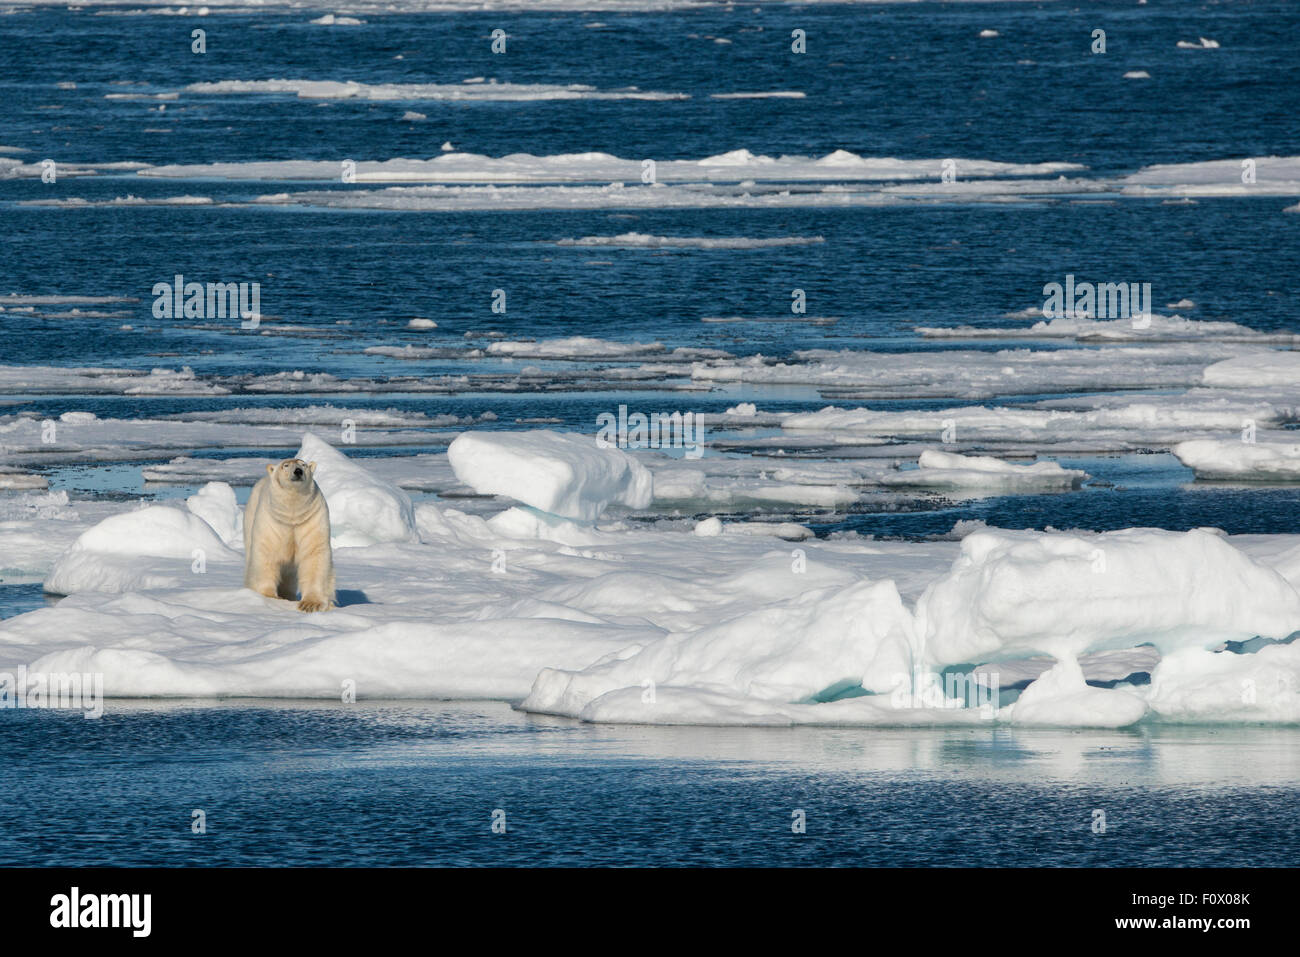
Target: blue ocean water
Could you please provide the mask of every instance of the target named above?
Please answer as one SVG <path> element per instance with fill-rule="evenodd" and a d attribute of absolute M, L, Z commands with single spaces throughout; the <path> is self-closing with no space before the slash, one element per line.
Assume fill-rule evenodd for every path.
<path fill-rule="evenodd" d="M 1150 728 L 1128 733 L 993 729 L 897 730 L 614 727 L 528 717 L 500 704 L 422 702 L 344 705 L 226 702 L 113 702 L 98 721 L 58 712 L 11 712 L 0 725 L 7 788 L 0 804 L 0 859 L 9 865 L 294 866 L 1205 866 L 1255 867 L 1293 865 L 1300 824 L 1295 815 L 1297 728 Z M 207 832 L 193 832 L 198 810 Z M 800 810 L 806 832 L 792 830 Z M 495 813 L 506 833 L 491 830 Z"/>
<path fill-rule="evenodd" d="M 1058 4 L 755 5 L 648 14 L 514 13 L 375 17 L 360 27 L 329 29 L 309 24 L 307 15 L 122 16 L 39 9 L 6 17 L 0 36 L 0 142 L 67 163 L 185 163 L 435 157 L 442 143 L 491 156 L 601 151 L 627 158 L 696 159 L 736 149 L 819 156 L 839 148 L 866 155 L 1084 163 L 1092 174 L 1128 172 L 1149 164 L 1300 152 L 1294 4 L 1094 4 L 1083 12 Z M 1300 218 L 1280 216 L 1278 199 L 1204 200 L 1190 207 L 1143 200 L 1084 206 L 1065 198 L 1013 204 L 955 204 L 929 208 L 627 211 L 404 214 L 248 207 L 71 209 L 17 206 L 21 200 L 193 194 L 236 203 L 294 185 L 100 176 L 0 183 L 0 224 L 8 249 L 0 276 L 3 292 L 138 296 L 127 322 L 149 326 L 148 340 L 99 320 L 25 321 L 21 314 L 1 317 L 6 362 L 106 362 L 145 369 L 175 355 L 200 372 L 259 372 L 303 365 L 340 374 L 438 374 L 449 366 L 360 356 L 363 346 L 429 340 L 386 326 L 429 315 L 451 336 L 495 325 L 536 337 L 587 335 L 781 355 L 802 347 L 916 348 L 916 325 L 1006 325 L 1001 313 L 1040 303 L 1043 282 L 1071 273 L 1149 280 L 1161 302 L 1191 297 L 1201 319 L 1227 319 L 1264 331 L 1294 324 Z M 170 93 L 196 82 L 279 77 L 387 83 L 455 83 L 472 76 L 518 83 L 575 83 L 689 94 L 678 101 L 419 102 L 425 123 L 399 122 L 411 102 L 301 100 L 293 95 L 187 94 L 171 102 L 105 99 L 106 95 Z M 324 339 L 250 337 L 228 329 L 200 331 L 150 319 L 151 287 L 176 275 L 260 278 L 264 312 L 324 334 Z M 824 244 L 754 250 L 595 250 L 554 246 L 562 238 L 629 231 L 689 236 L 823 236 Z M 719 329 L 697 321 L 702 316 L 761 316 L 785 312 L 793 286 L 806 289 L 810 314 L 838 317 L 834 327 L 758 326 Z M 805 99 L 712 99 L 712 93 L 777 90 L 806 92 Z M 1223 46 L 1210 56 L 1175 48 L 1177 39 L 1216 36 Z M 492 55 L 486 36 L 497 22 L 512 36 L 506 55 Z M 512 291 L 509 318 L 490 315 L 490 289 Z M 788 53 L 790 26 L 808 31 L 809 54 Z M 208 53 L 191 54 L 188 31 L 198 24 L 208 31 Z M 1090 54 L 1091 30 L 1108 29 L 1108 53 Z M 1150 83 L 1122 79 L 1134 67 L 1151 71 Z M 992 23 L 1002 35 L 992 43 L 976 34 Z"/>
<path fill-rule="evenodd" d="M 342 185 L 149 179 L 114 172 L 53 183 L 0 177 L 0 294 L 128 296 L 112 320 L 0 312 L 0 364 L 189 368 L 203 376 L 246 376 L 295 369 L 344 376 L 487 376 L 470 390 L 315 396 L 240 391 L 217 397 L 38 394 L 6 396 L 3 412 L 148 417 L 227 407 L 344 404 L 467 416 L 493 411 L 501 428 L 538 416 L 581 430 L 621 400 L 716 412 L 746 400 L 767 411 L 812 410 L 830 403 L 813 388 L 738 387 L 683 394 L 680 376 L 638 385 L 503 386 L 520 364 L 456 356 L 410 361 L 365 354 L 373 346 L 485 344 L 488 331 L 539 338 L 580 335 L 784 357 L 799 349 L 945 350 L 916 336 L 915 326 L 1006 326 L 1005 313 L 1041 303 L 1041 285 L 1070 273 L 1151 281 L 1158 303 L 1195 299 L 1198 318 L 1300 332 L 1300 216 L 1281 216 L 1279 198 L 1077 202 L 1078 197 L 898 208 L 405 213 L 246 206 L 260 194 Z M 365 14 L 361 27 L 322 29 L 303 11 L 153 17 L 92 8 L 19 10 L 0 17 L 0 143 L 25 161 L 180 163 L 433 157 L 443 142 L 489 156 L 601 151 L 627 158 L 694 159 L 742 148 L 765 155 L 826 153 L 1086 164 L 1090 175 L 1127 173 L 1149 164 L 1300 153 L 1300 9 L 1290 2 L 1214 3 L 743 5 L 654 13 Z M 334 708 L 297 704 L 112 705 L 104 719 L 14 710 L 0 719 L 0 862 L 11 864 L 587 864 L 1278 865 L 1295 861 L 1295 729 L 1146 728 L 1132 733 L 605 728 L 519 716 L 503 705 L 411 704 Z M 1105 482 L 1072 494 L 869 503 L 849 513 L 794 512 L 815 531 L 925 538 L 974 517 L 1002 527 L 1218 526 L 1232 532 L 1300 532 L 1297 489 L 1200 485 L 1168 454 L 1061 459 Z M 173 101 L 108 99 L 110 93 L 160 94 L 208 80 L 290 78 L 448 84 L 479 76 L 515 83 L 576 83 L 690 94 L 673 101 L 427 102 L 307 101 L 288 95 L 187 95 Z M 151 288 L 175 275 L 261 281 L 265 314 L 307 331 L 264 336 L 153 319 Z M 821 244 L 745 250 L 573 248 L 558 240 L 631 231 L 668 236 L 822 236 Z M 126 498 L 185 495 L 190 488 L 144 488 L 137 461 L 49 469 L 54 489 Z M 208 196 L 211 206 L 78 208 L 20 205 L 31 200 L 128 196 Z M 700 323 L 700 317 L 779 315 L 797 286 L 833 325 Z M 39 585 L 0 585 L 0 618 L 44 605 Z M 710 93 L 802 90 L 804 99 L 711 99 Z M 1201 35 L 1222 43 L 1210 56 L 1174 46 Z M 491 289 L 510 289 L 508 317 L 490 313 Z M 809 54 L 789 55 L 792 28 L 807 30 Z M 1089 830 L 1094 808 L 1111 809 L 1105 836 Z M 416 315 L 438 321 L 434 336 L 404 328 Z M 207 30 L 208 54 L 190 53 L 190 30 Z M 507 30 L 510 52 L 493 56 L 487 36 Z M 207 810 L 209 834 L 190 833 L 192 809 Z M 808 810 L 808 834 L 790 834 L 794 808 Z M 490 812 L 507 811 L 508 835 L 491 835 Z M 931 408 L 930 400 L 894 399 L 879 408 Z M 1108 53 L 1088 52 L 1096 28 L 1108 31 Z M 440 450 L 443 439 L 383 453 Z"/>

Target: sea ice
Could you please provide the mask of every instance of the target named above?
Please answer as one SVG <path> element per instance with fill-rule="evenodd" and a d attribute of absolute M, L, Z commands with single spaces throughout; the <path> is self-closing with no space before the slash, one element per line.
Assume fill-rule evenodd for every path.
<path fill-rule="evenodd" d="M 1212 480 L 1295 481 L 1300 480 L 1300 443 L 1262 442 L 1246 442 L 1239 438 L 1228 440 L 1201 439 L 1179 443 L 1172 448 L 1173 454 L 1186 466 L 1193 469 L 1198 479 Z"/>

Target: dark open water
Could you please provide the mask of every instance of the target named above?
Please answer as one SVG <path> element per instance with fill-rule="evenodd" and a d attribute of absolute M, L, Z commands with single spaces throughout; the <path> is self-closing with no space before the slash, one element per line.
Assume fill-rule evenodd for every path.
<path fill-rule="evenodd" d="M 616 727 L 528 717 L 501 704 L 411 703 L 341 705 L 197 702 L 190 704 L 112 702 L 99 721 L 68 713 L 12 711 L 0 725 L 6 796 L 0 803 L 0 859 L 9 864 L 205 865 L 1024 866 L 1294 866 L 1300 831 L 1294 808 L 1300 782 L 1300 728 L 1152 728 L 1128 732 L 980 729 L 896 730 Z M 193 811 L 204 811 L 207 833 L 192 833 Z M 796 810 L 804 811 L 806 833 L 791 830 Z M 505 834 L 491 830 L 497 810 L 504 811 Z M 1105 814 L 1105 831 L 1092 829 L 1097 809 Z"/>

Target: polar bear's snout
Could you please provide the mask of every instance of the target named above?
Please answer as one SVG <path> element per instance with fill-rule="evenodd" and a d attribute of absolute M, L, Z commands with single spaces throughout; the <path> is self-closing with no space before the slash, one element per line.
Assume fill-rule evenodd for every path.
<path fill-rule="evenodd" d="M 304 493 L 310 491 L 315 467 L 315 463 L 304 461 L 300 459 L 284 459 L 280 463 L 268 466 L 268 471 L 276 482 L 286 485 L 297 486 L 296 490 Z"/>

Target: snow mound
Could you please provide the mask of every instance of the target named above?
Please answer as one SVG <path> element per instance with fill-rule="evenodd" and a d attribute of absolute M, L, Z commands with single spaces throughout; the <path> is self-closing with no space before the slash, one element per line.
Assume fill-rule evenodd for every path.
<path fill-rule="evenodd" d="M 1100 726 L 1121 727 L 1140 721 L 1148 706 L 1139 696 L 1124 690 L 1099 688 L 1087 685 L 1082 669 L 1076 660 L 1067 658 L 1061 660 L 1029 685 L 1007 712 L 1011 722 L 1017 724 L 1063 726 Z"/>
<path fill-rule="evenodd" d="M 581 521 L 594 522 L 612 502 L 635 508 L 649 507 L 653 497 L 653 479 L 648 469 L 618 448 L 601 448 L 593 437 L 562 434 L 547 430 L 515 433 L 462 433 L 448 448 L 448 459 L 458 479 L 478 492 L 509 497 L 544 512 Z"/>
<path fill-rule="evenodd" d="M 1188 648 L 1166 657 L 1153 674 L 1148 700 L 1152 708 L 1168 721 L 1260 721 L 1294 723 L 1300 720 L 1300 696 L 1297 692 L 1297 680 L 1300 676 L 1300 642 L 1265 646 L 1254 654 L 1243 655 L 1223 654 L 1196 648 Z"/>
<path fill-rule="evenodd" d="M 156 505 L 109 517 L 88 529 L 58 558 L 44 583 L 45 592 L 67 595 L 88 591 L 121 592 L 152 588 L 172 583 L 177 573 L 183 571 L 202 574 L 210 562 L 242 563 L 242 555 L 228 547 L 215 530 L 199 515 L 167 506 Z"/>
<path fill-rule="evenodd" d="M 808 591 L 780 605 L 761 607 L 724 622 L 686 634 L 671 634 L 627 656 L 601 662 L 580 672 L 543 669 L 522 705 L 525 710 L 566 715 L 597 721 L 693 722 L 702 696 L 711 696 L 716 707 L 728 702 L 773 707 L 809 700 L 827 688 L 845 683 L 876 691 L 893 691 L 899 676 L 909 673 L 912 620 L 891 580 Z M 661 690 L 672 690 L 677 696 L 660 696 Z"/>
<path fill-rule="evenodd" d="M 486 524 L 492 531 L 508 539 L 521 540 L 546 540 L 573 547 L 607 544 L 607 540 L 588 526 L 580 525 L 556 515 L 517 507 L 512 507 L 488 520 Z"/>
<path fill-rule="evenodd" d="M 305 433 L 296 457 L 317 464 L 315 480 L 325 497 L 330 516 L 331 542 L 334 547 L 354 547 L 386 542 L 408 542 L 417 540 L 415 514 L 410 496 L 399 487 L 376 477 L 313 434 Z"/>
<path fill-rule="evenodd" d="M 203 486 L 197 494 L 187 497 L 186 504 L 190 512 L 202 519 L 211 527 L 227 546 L 239 549 L 243 548 L 243 509 L 238 505 L 233 488 L 225 482 L 211 481 Z"/>
<path fill-rule="evenodd" d="M 1257 563 L 1212 531 L 1200 530 L 1178 533 L 1152 529 L 1130 529 L 1102 534 L 1025 533 L 995 530 L 976 531 L 962 540 L 961 553 L 949 575 L 930 586 L 916 604 L 925 660 L 932 664 L 957 664 L 1045 653 L 1068 660 L 1088 651 L 1125 648 L 1149 642 L 1166 654 L 1187 647 L 1208 648 L 1226 640 L 1246 640 L 1256 636 L 1283 638 L 1300 628 L 1300 594 L 1276 571 Z"/>

